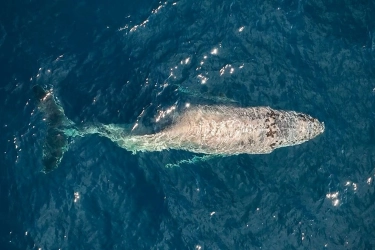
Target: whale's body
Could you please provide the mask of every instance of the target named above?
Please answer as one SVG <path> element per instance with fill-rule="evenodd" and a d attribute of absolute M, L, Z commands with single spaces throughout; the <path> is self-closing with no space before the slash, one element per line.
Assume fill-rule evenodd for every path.
<path fill-rule="evenodd" d="M 153 134 L 135 135 L 120 126 L 112 124 L 107 125 L 101 124 L 84 128 L 72 133 L 72 128 L 61 128 L 61 124 L 72 124 L 67 119 L 51 131 L 61 131 L 58 136 L 75 135 L 98 134 L 108 138 L 116 143 L 121 147 L 134 152 L 141 151 L 159 151 L 171 149 L 190 151 L 196 153 L 215 155 L 264 154 L 271 153 L 275 148 L 297 145 L 314 138 L 325 131 L 324 124 L 308 115 L 291 111 L 274 110 L 269 107 L 252 107 L 246 108 L 227 106 L 199 106 L 185 108 L 174 120 L 171 124 L 159 132 Z M 48 91 L 45 95 L 39 94 L 40 106 L 47 105 L 51 106 L 42 108 L 45 114 L 54 113 L 62 120 L 63 110 L 48 98 Z M 58 152 L 57 157 L 62 156 L 62 150 L 51 149 L 51 143 L 49 143 L 49 152 Z M 49 166 L 45 165 L 45 169 L 52 169 L 57 166 Z M 44 152 L 44 159 L 48 157 L 48 153 Z M 47 137 L 45 141 L 55 141 Z M 61 142 L 56 148 L 62 148 Z M 53 137 L 57 133 L 50 133 Z M 53 161 L 58 164 L 60 160 Z"/>
<path fill-rule="evenodd" d="M 180 115 L 172 125 L 158 133 L 143 135 L 133 135 L 129 136 L 125 134 L 115 125 L 102 125 L 104 129 L 92 132 L 109 138 L 120 146 L 128 150 L 135 151 L 158 151 L 170 149 L 184 150 L 197 153 L 210 154 L 230 155 L 245 154 L 265 154 L 270 153 L 277 148 L 300 144 L 313 138 L 320 134 L 324 131 L 324 124 L 308 115 L 291 111 L 286 111 L 274 110 L 268 107 L 258 107 L 244 108 L 225 106 L 195 106 L 187 109 Z"/>

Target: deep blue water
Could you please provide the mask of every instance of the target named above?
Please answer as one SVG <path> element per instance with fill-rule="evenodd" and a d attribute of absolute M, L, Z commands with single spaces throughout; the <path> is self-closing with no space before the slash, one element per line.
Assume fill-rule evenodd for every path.
<path fill-rule="evenodd" d="M 1 120 L 0 151 L 1 155 L 0 192 L 0 249 L 375 249 L 375 2 L 371 0 L 229 1 L 198 1 L 186 0 L 161 2 L 148 0 L 138 1 L 16 1 L 5 1 L 0 9 L 0 98 Z M 307 113 L 325 122 L 326 132 L 313 140 L 298 146 L 279 149 L 269 155 L 243 155 L 213 159 L 166 169 L 167 164 L 192 159 L 195 155 L 189 152 L 177 151 L 132 154 L 108 140 L 94 135 L 73 140 L 59 168 L 48 174 L 42 174 L 41 157 L 45 127 L 31 92 L 34 83 L 53 90 L 69 118 L 77 123 L 93 122 L 130 124 L 140 121 L 146 129 L 152 129 L 158 112 L 175 105 L 204 103 L 245 106 L 264 106 Z"/>

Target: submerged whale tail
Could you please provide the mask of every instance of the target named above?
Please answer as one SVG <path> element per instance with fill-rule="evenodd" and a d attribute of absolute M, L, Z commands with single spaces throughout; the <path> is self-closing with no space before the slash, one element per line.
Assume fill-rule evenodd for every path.
<path fill-rule="evenodd" d="M 67 149 L 68 145 L 68 134 L 66 132 L 73 123 L 68 119 L 66 117 L 63 110 L 56 102 L 51 92 L 45 91 L 40 85 L 36 85 L 32 88 L 34 95 L 38 101 L 38 107 L 42 112 L 44 116 L 44 120 L 47 126 L 45 140 L 43 146 L 43 156 L 42 160 L 43 166 L 43 172 L 47 173 L 51 171 L 57 167 L 61 161 L 64 153 Z"/>
<path fill-rule="evenodd" d="M 131 134 L 125 131 L 132 131 L 130 125 L 125 125 L 112 127 L 112 125 L 96 124 L 87 124 L 83 126 L 77 126 L 70 120 L 66 116 L 62 107 L 58 104 L 53 95 L 52 91 L 47 91 L 37 84 L 32 89 L 37 100 L 38 104 L 38 108 L 43 114 L 44 121 L 47 127 L 43 147 L 43 151 L 42 162 L 43 168 L 42 172 L 47 173 L 57 168 L 61 161 L 65 152 L 68 150 L 69 143 L 71 138 L 78 136 L 82 137 L 91 134 L 95 134 L 109 138 L 114 141 L 118 141 L 120 136 L 124 139 Z"/>

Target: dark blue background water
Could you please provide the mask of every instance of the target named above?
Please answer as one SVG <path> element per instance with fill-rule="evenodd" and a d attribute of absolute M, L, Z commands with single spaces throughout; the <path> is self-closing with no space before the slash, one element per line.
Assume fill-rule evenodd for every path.
<path fill-rule="evenodd" d="M 0 100 L 1 124 L 0 249 L 375 249 L 375 4 L 373 0 L 253 1 L 199 1 L 185 0 L 160 2 L 148 0 L 138 1 L 15 1 L 2 2 L 0 12 Z M 153 127 L 156 114 L 174 104 L 195 103 L 216 103 L 243 106 L 268 106 L 307 113 L 325 122 L 326 132 L 314 140 L 298 146 L 279 149 L 268 155 L 240 155 L 166 168 L 166 164 L 192 158 L 194 154 L 181 151 L 134 154 L 118 147 L 108 139 L 92 136 L 74 140 L 57 171 L 44 175 L 40 164 L 45 126 L 31 94 L 31 88 L 36 83 L 53 90 L 69 118 L 77 123 L 92 122 L 131 124 L 139 120 L 148 128 Z"/>

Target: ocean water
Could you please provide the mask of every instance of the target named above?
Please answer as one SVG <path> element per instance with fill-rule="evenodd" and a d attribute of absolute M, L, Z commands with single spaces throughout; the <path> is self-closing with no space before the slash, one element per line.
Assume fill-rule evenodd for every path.
<path fill-rule="evenodd" d="M 0 249 L 298 249 L 375 249 L 375 2 L 371 0 L 298 0 L 249 1 L 237 0 L 118 1 L 69 1 L 16 0 L 4 2 L 0 10 L 0 141 L 1 165 L 0 172 Z M 36 84 L 52 90 L 68 117 L 77 124 L 94 122 L 128 124 L 140 123 L 147 132 L 162 127 L 155 119 L 162 112 L 174 106 L 199 103 L 243 106 L 263 106 L 306 113 L 325 122 L 326 132 L 315 139 L 299 146 L 283 148 L 266 155 L 242 155 L 187 162 L 197 155 L 182 151 L 132 153 L 118 147 L 110 140 L 93 135 L 73 140 L 59 167 L 47 175 L 41 172 L 42 145 L 46 127 L 32 94 L 31 87 Z M 165 166 L 182 161 L 178 168 Z"/>

